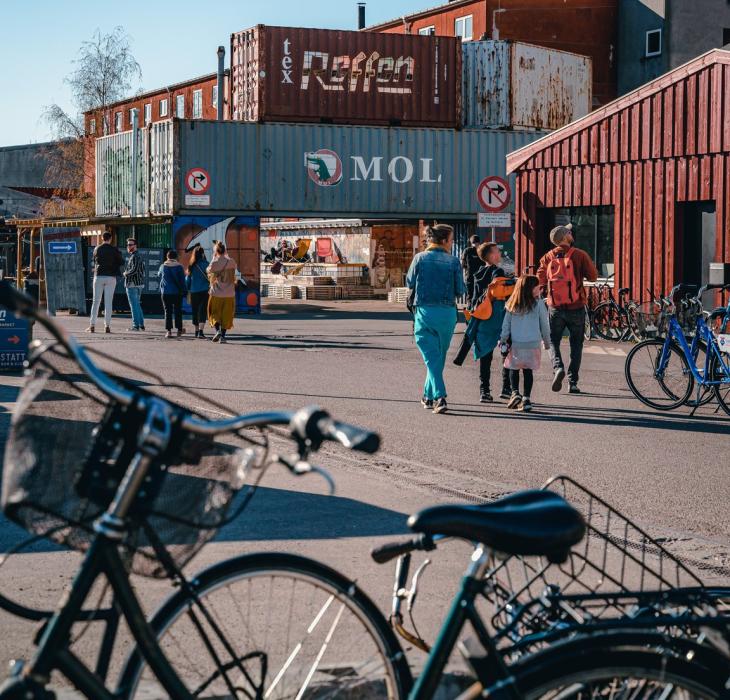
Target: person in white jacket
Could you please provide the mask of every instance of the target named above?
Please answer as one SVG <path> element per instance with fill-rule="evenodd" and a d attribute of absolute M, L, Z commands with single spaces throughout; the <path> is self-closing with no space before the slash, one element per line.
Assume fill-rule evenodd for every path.
<path fill-rule="evenodd" d="M 518 279 L 513 292 L 506 304 L 506 311 L 500 339 L 503 348 L 509 347 L 504 366 L 510 371 L 510 379 L 512 394 L 508 404 L 508 408 L 527 412 L 533 409 L 530 397 L 533 384 L 533 371 L 539 369 L 541 358 L 541 345 L 548 350 L 550 346 L 550 330 L 548 310 L 544 300 L 540 298 L 540 290 L 538 278 L 532 275 L 523 275 Z M 519 393 L 519 373 L 521 369 L 524 377 L 523 394 Z"/>

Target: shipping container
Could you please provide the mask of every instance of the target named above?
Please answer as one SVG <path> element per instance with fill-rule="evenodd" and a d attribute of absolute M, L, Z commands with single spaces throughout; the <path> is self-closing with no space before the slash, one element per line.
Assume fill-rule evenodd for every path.
<path fill-rule="evenodd" d="M 592 105 L 592 60 L 588 57 L 518 42 L 486 40 L 467 42 L 462 45 L 463 64 L 462 81 L 463 126 L 467 128 L 503 128 L 554 129 L 559 128 L 589 113 Z"/>
<path fill-rule="evenodd" d="M 258 26 L 231 35 L 231 67 L 233 119 L 252 122 L 282 121 L 354 124 L 428 126 L 456 128 L 460 121 L 461 69 L 460 39 L 453 37 L 395 35 L 367 32 Z"/>
<path fill-rule="evenodd" d="M 300 124 L 251 124 L 236 122 L 174 121 L 173 126 L 158 124 L 143 132 L 144 139 L 152 139 L 159 147 L 139 150 L 149 154 L 137 168 L 146 181 L 130 180 L 124 168 L 109 168 L 105 163 L 116 161 L 109 145 L 97 144 L 97 152 L 105 152 L 105 161 L 97 161 L 99 189 L 115 193 L 115 198 L 97 198 L 97 216 L 108 216 L 129 208 L 126 201 L 132 198 L 132 188 L 145 191 L 153 215 L 198 214 L 234 215 L 249 213 L 264 216 L 341 216 L 420 219 L 441 216 L 472 219 L 481 209 L 477 194 L 481 182 L 490 175 L 505 176 L 505 154 L 538 139 L 544 132 L 371 127 Z M 112 201 L 114 209 L 104 208 Z M 155 133 L 167 129 L 162 137 Z"/>

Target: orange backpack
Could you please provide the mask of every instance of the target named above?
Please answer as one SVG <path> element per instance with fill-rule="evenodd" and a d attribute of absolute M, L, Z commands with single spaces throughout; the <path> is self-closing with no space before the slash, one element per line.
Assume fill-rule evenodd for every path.
<path fill-rule="evenodd" d="M 492 281 L 488 286 L 487 290 L 480 302 L 470 315 L 480 320 L 488 320 L 492 314 L 492 301 L 497 300 L 504 301 L 510 297 L 516 283 L 516 278 L 496 277 Z"/>
<path fill-rule="evenodd" d="M 575 249 L 571 248 L 563 254 L 555 253 L 546 266 L 547 284 L 547 300 L 549 305 L 553 307 L 561 307 L 578 303 L 581 299 L 580 290 L 581 285 L 577 277 L 575 267 L 572 258 Z"/>

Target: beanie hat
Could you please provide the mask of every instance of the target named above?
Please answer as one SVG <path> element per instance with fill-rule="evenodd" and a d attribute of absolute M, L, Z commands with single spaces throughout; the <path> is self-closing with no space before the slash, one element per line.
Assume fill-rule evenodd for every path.
<path fill-rule="evenodd" d="M 560 245 L 563 240 L 568 234 L 572 234 L 572 223 L 564 226 L 557 226 L 552 229 L 549 235 L 551 243 L 556 246 Z"/>

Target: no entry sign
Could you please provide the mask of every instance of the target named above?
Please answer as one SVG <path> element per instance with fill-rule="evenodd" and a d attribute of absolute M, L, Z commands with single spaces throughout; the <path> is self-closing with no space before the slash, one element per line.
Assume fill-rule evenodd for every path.
<path fill-rule="evenodd" d="M 210 186 L 210 177 L 207 171 L 202 168 L 197 167 L 189 170 L 185 179 L 185 183 L 188 190 L 191 194 L 198 195 L 205 194 L 208 190 Z"/>
<path fill-rule="evenodd" d="M 481 181 L 477 190 L 477 198 L 481 206 L 488 212 L 499 212 L 506 209 L 510 202 L 511 196 L 511 191 L 508 183 L 505 179 L 498 176 L 489 176 Z"/>

